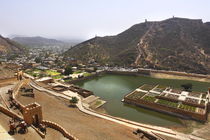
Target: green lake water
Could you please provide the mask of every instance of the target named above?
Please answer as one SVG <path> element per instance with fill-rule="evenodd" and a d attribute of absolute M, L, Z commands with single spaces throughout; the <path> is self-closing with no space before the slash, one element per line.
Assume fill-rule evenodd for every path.
<path fill-rule="evenodd" d="M 158 84 L 168 86 L 175 88 L 180 88 L 180 85 L 187 83 L 192 83 L 193 85 L 193 91 L 197 91 L 206 92 L 208 87 L 210 87 L 210 83 L 185 80 L 158 79 L 146 76 L 131 76 L 123 75 L 109 74 L 105 74 L 105 75 L 93 78 L 93 79 L 81 81 L 77 83 L 76 84 L 83 88 L 94 92 L 95 95 L 100 97 L 107 102 L 104 106 L 104 107 L 108 114 L 115 116 L 138 122 L 145 123 L 153 125 L 166 126 L 181 126 L 182 124 L 180 120 L 176 117 L 157 112 L 142 108 L 131 105 L 126 104 L 120 101 L 122 100 L 124 95 L 134 90 L 141 85 L 146 84 Z"/>

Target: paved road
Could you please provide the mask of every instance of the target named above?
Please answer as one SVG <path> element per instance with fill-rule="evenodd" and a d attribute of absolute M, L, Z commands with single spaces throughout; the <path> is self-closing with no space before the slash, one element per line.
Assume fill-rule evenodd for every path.
<path fill-rule="evenodd" d="M 61 97 L 70 100 L 72 95 L 77 97 L 79 100 L 78 104 L 77 105 L 78 109 L 83 112 L 87 114 L 101 118 L 117 123 L 130 127 L 136 129 L 138 128 L 144 131 L 160 134 L 175 138 L 183 140 L 193 140 L 191 139 L 198 140 L 202 140 L 204 139 L 191 135 L 189 135 L 177 132 L 167 128 L 155 126 L 148 125 L 139 123 L 124 119 L 116 117 L 115 117 L 108 115 L 98 113 L 85 107 L 85 105 L 83 105 L 81 98 L 77 93 L 71 92 L 69 93 L 72 93 L 68 95 L 68 93 L 64 94 L 57 93 L 53 91 L 46 89 L 40 86 L 33 82 L 31 82 L 30 85 L 36 89 L 41 91 L 49 93 L 54 96 Z"/>

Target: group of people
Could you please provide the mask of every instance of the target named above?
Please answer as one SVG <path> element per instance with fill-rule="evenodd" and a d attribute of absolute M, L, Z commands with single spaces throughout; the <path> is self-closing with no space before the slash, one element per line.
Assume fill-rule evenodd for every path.
<path fill-rule="evenodd" d="M 42 124 L 39 124 L 39 128 L 41 132 L 43 132 L 46 136 L 46 125 Z"/>
<path fill-rule="evenodd" d="M 23 120 L 20 121 L 15 119 L 11 119 L 9 122 L 10 130 L 9 132 L 12 134 L 14 134 L 18 132 L 21 133 L 25 133 L 28 132 L 27 125 L 27 123 Z M 18 128 L 18 131 L 17 130 Z"/>
<path fill-rule="evenodd" d="M 23 120 L 19 121 L 15 119 L 11 119 L 9 122 L 9 126 L 10 128 L 9 133 L 14 135 L 16 133 L 22 133 L 24 134 L 28 132 L 28 127 L 27 123 Z M 42 124 L 38 124 L 40 125 L 38 126 L 39 130 L 45 134 L 46 134 L 46 125 Z"/>

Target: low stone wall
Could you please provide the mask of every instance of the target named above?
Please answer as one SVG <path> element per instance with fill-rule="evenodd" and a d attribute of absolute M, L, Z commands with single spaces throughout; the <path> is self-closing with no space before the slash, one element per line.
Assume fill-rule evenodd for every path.
<path fill-rule="evenodd" d="M 43 119 L 42 123 L 49 127 L 50 127 L 58 131 L 63 134 L 63 136 L 69 139 L 70 140 L 78 140 L 78 139 L 69 133 L 62 127 L 56 123 L 50 121 L 44 120 Z"/>
<path fill-rule="evenodd" d="M 32 125 L 30 126 L 44 139 L 45 138 L 45 134 L 39 130 L 39 129 Z"/>
<path fill-rule="evenodd" d="M 15 113 L 14 113 L 11 111 L 7 109 L 0 105 L 0 111 L 6 115 L 12 118 L 13 118 L 17 119 L 22 120 L 23 118 Z"/>
<path fill-rule="evenodd" d="M 17 84 L 13 90 L 12 97 L 14 101 L 15 99 L 15 101 L 20 107 L 21 112 L 24 108 L 24 105 L 17 100 L 16 99 L 17 93 L 18 95 L 19 90 L 21 87 L 25 82 L 23 79 L 22 81 L 21 81 Z"/>
<path fill-rule="evenodd" d="M 114 74 L 127 75 L 137 76 L 141 74 L 142 73 L 136 72 L 122 71 L 105 71 L 105 73 L 110 74 Z"/>
<path fill-rule="evenodd" d="M 187 111 L 184 111 L 180 109 L 168 107 L 155 103 L 149 102 L 142 100 L 136 101 L 131 99 L 125 98 L 124 97 L 124 102 L 129 104 L 133 104 L 134 105 L 143 107 L 154 110 L 155 111 L 166 113 L 172 115 L 178 116 L 182 118 L 189 119 L 193 119 L 198 121 L 205 122 L 207 119 L 207 113 L 205 114 L 200 114 Z"/>

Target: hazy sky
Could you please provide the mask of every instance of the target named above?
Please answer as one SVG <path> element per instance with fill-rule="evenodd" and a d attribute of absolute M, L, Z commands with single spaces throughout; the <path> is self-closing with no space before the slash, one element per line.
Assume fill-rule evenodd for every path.
<path fill-rule="evenodd" d="M 0 0 L 0 34 L 6 36 L 13 35 L 40 36 L 55 38 L 77 38 L 86 39 L 94 37 L 96 35 L 100 36 L 109 35 L 114 35 L 120 33 L 134 24 L 142 22 L 146 19 L 149 21 L 160 20 L 170 18 L 174 15 L 176 17 L 183 17 L 201 19 L 205 22 L 210 20 L 210 0 Z"/>

